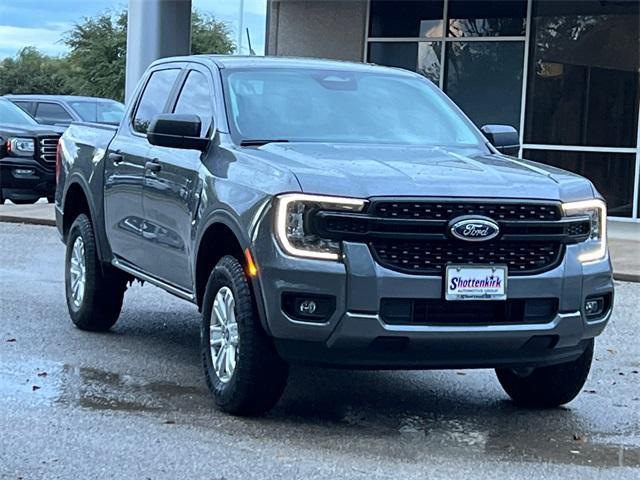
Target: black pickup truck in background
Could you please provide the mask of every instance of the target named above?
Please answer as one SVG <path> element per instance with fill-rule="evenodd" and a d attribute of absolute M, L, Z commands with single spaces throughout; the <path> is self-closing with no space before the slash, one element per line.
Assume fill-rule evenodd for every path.
<path fill-rule="evenodd" d="M 17 204 L 35 203 L 40 197 L 45 197 L 52 203 L 56 187 L 55 176 L 56 150 L 59 137 L 64 131 L 66 127 L 54 126 L 43 126 L 10 101 L 0 98 L 0 205 L 6 198 Z"/>

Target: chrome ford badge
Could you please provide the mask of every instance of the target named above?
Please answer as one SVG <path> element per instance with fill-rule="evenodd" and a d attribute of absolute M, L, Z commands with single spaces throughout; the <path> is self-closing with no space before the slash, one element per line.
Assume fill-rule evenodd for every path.
<path fill-rule="evenodd" d="M 473 241 L 477 242 L 490 240 L 496 237 L 500 232 L 499 225 L 490 219 L 474 218 L 465 218 L 467 219 L 453 220 L 450 229 L 451 234 L 456 238 L 467 241 Z"/>

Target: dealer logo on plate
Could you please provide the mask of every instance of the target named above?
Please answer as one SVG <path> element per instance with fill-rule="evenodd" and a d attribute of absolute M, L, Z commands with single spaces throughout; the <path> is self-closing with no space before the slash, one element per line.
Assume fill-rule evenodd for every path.
<path fill-rule="evenodd" d="M 450 228 L 451 234 L 455 237 L 462 240 L 479 242 L 480 241 L 486 241 L 497 237 L 500 232 L 498 224 L 487 218 L 466 218 L 458 220 L 454 219 Z"/>

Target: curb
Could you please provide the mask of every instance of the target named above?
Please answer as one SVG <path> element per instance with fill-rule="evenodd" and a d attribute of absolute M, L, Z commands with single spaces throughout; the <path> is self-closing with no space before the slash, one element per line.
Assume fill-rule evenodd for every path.
<path fill-rule="evenodd" d="M 640 283 L 640 274 L 624 273 L 619 272 L 619 273 L 614 272 L 613 276 L 614 280 L 620 281 L 631 282 Z"/>
<path fill-rule="evenodd" d="M 0 222 L 15 223 L 28 224 L 32 225 L 55 226 L 56 224 L 55 220 L 25 217 L 17 217 L 4 215 L 0 215 Z"/>

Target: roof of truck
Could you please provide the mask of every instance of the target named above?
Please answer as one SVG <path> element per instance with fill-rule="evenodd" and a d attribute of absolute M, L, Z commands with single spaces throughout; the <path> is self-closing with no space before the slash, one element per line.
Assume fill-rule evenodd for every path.
<path fill-rule="evenodd" d="M 172 57 L 159 60 L 153 63 L 183 62 L 208 60 L 213 62 L 220 68 L 294 68 L 298 67 L 305 68 L 317 68 L 335 70 L 358 71 L 365 71 L 378 70 L 387 72 L 392 71 L 409 75 L 417 75 L 413 72 L 393 67 L 380 66 L 373 64 L 335 60 L 295 57 L 267 56 L 224 55 L 193 55 L 195 56 Z"/>

